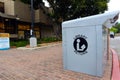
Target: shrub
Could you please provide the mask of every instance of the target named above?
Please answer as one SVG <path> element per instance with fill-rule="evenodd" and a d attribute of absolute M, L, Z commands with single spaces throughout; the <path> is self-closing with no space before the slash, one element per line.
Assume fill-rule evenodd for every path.
<path fill-rule="evenodd" d="M 18 40 L 16 41 L 10 41 L 10 46 L 22 47 L 27 45 L 28 43 L 29 45 L 29 41 L 25 40 Z"/>
<path fill-rule="evenodd" d="M 29 40 L 17 40 L 15 41 L 10 41 L 10 46 L 22 47 L 28 45 L 29 44 Z M 38 39 L 37 42 L 37 44 L 46 43 L 58 41 L 61 41 L 55 37 L 48 37 L 46 38 Z"/>
<path fill-rule="evenodd" d="M 58 41 L 61 41 L 55 37 L 49 37 L 47 38 L 43 38 L 42 37 L 41 42 L 46 43 Z"/>

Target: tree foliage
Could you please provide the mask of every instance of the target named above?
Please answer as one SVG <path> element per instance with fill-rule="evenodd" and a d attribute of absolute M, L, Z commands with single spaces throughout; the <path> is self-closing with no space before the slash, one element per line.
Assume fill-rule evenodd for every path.
<path fill-rule="evenodd" d="M 116 29 L 117 30 L 112 32 L 119 33 L 120 33 L 120 23 L 117 24 L 111 29 L 114 30 Z"/>
<path fill-rule="evenodd" d="M 118 29 L 114 27 L 113 27 L 109 30 L 112 32 L 117 33 L 118 31 Z"/>
<path fill-rule="evenodd" d="M 49 5 L 53 8 L 54 14 L 53 12 L 54 16 L 53 17 L 57 20 L 61 19 L 64 20 L 74 19 L 76 18 L 88 16 L 97 14 L 102 13 L 106 10 L 107 10 L 107 4 L 108 0 L 46 0 L 51 4 Z"/>

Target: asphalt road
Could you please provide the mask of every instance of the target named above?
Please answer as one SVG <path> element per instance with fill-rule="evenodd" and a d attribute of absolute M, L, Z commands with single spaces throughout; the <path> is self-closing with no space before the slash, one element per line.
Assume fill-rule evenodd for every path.
<path fill-rule="evenodd" d="M 118 53 L 119 59 L 120 61 L 120 36 L 118 36 L 114 38 L 110 38 L 110 47 L 116 51 Z"/>
<path fill-rule="evenodd" d="M 110 39 L 110 47 L 114 49 L 115 49 L 115 50 L 119 55 L 120 53 L 120 35 L 119 37 L 111 38 Z"/>

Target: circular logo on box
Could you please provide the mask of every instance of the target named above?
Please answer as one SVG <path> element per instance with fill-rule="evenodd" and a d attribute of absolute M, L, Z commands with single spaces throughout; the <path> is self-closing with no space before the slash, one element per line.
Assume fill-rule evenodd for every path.
<path fill-rule="evenodd" d="M 75 53 L 78 54 L 82 55 L 87 53 L 88 44 L 86 39 L 88 38 L 84 35 L 76 35 L 74 39 L 73 46 L 75 50 Z"/>

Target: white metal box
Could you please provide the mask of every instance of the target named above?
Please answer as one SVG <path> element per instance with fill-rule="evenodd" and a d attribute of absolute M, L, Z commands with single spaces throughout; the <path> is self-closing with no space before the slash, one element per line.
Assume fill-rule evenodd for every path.
<path fill-rule="evenodd" d="M 68 70 L 72 70 L 78 72 L 86 73 L 91 75 L 98 76 L 102 77 L 103 74 L 106 61 L 107 51 L 107 27 L 110 27 L 114 24 L 109 21 L 111 19 L 113 20 L 114 16 L 115 18 L 117 14 L 116 12 L 112 13 L 107 13 L 93 16 L 82 18 L 77 19 L 63 22 L 62 25 L 62 34 L 63 44 L 62 42 L 63 48 L 63 62 L 64 68 Z M 110 26 L 105 26 L 108 25 Z"/>

